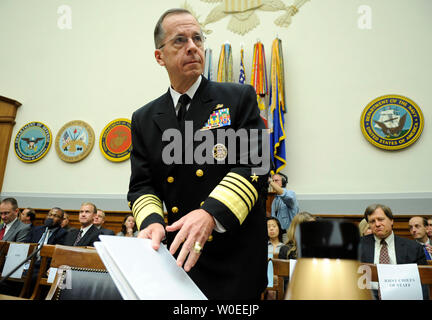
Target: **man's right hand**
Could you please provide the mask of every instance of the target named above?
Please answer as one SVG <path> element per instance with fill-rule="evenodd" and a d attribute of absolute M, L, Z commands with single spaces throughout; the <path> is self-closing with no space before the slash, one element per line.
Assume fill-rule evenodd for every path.
<path fill-rule="evenodd" d="M 140 231 L 137 237 L 139 238 L 150 239 L 152 240 L 152 247 L 154 250 L 158 250 L 160 246 L 161 241 L 164 239 L 165 235 L 165 230 L 162 224 L 158 223 L 153 223 L 148 226 L 144 229 Z"/>

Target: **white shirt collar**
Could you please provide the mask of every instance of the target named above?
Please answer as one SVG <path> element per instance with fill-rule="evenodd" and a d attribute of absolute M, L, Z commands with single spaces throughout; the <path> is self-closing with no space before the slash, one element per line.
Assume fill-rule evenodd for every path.
<path fill-rule="evenodd" d="M 185 92 L 191 99 L 192 100 L 195 94 L 198 89 L 202 79 L 201 80 L 201 76 L 199 76 L 196 82 Z M 170 93 L 175 107 L 176 107 L 179 99 L 182 94 L 176 91 L 170 86 Z M 176 112 L 179 110 L 175 110 Z"/>
<path fill-rule="evenodd" d="M 85 233 L 90 229 L 93 224 L 91 224 L 88 226 L 83 228 L 82 226 L 80 230 L 84 231 L 82 232 L 82 236 L 84 236 Z"/>
<path fill-rule="evenodd" d="M 15 219 L 7 224 L 5 224 L 6 226 L 6 230 L 5 230 L 6 232 L 9 228 L 10 230 L 10 228 L 18 219 L 18 217 L 15 218 Z"/>
<path fill-rule="evenodd" d="M 386 238 L 384 239 L 388 246 L 392 245 L 394 242 L 394 235 L 393 230 L 390 235 Z M 375 241 L 379 243 L 380 245 L 382 240 L 382 239 L 379 238 L 374 235 Z"/>

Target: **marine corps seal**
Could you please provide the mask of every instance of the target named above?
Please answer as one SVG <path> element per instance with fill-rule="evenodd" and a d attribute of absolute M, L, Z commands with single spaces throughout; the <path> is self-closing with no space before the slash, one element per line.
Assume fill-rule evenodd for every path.
<path fill-rule="evenodd" d="M 100 136 L 99 146 L 102 153 L 107 159 L 114 162 L 118 162 L 123 161 L 129 159 L 132 147 L 131 132 L 131 121 L 128 119 L 124 119 L 120 118 L 112 121 L 106 125 L 102 132 Z"/>
<path fill-rule="evenodd" d="M 420 136 L 422 132 L 424 124 L 424 120 L 423 115 L 420 109 L 413 101 L 406 97 L 398 95 L 386 95 L 377 98 L 370 102 L 363 111 L 361 118 L 361 130 L 366 139 L 375 146 L 382 149 L 391 150 L 396 150 L 406 148 L 415 142 Z"/>
<path fill-rule="evenodd" d="M 52 135 L 50 130 L 47 126 L 40 122 L 30 122 L 23 126 L 17 133 L 14 142 L 15 153 L 20 160 L 24 162 L 35 162 L 39 160 L 45 156 L 49 150 L 52 142 Z"/>

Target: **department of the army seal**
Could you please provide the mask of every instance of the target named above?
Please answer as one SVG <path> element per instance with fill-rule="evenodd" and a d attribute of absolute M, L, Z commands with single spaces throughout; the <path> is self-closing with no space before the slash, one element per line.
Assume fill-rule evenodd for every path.
<path fill-rule="evenodd" d="M 370 102 L 363 111 L 361 118 L 361 129 L 363 134 L 370 143 L 379 148 L 389 150 L 396 150 L 408 147 L 416 141 L 420 136 L 422 132 L 424 124 L 424 119 L 421 110 L 413 101 L 406 97 L 398 95 L 386 95 L 377 98 Z"/>
<path fill-rule="evenodd" d="M 40 122 L 30 122 L 23 126 L 17 133 L 14 141 L 14 145 L 15 153 L 20 160 L 24 162 L 35 162 L 39 160 L 45 156 L 49 150 L 51 146 L 52 140 L 52 135 L 50 129 L 44 124 Z"/>
<path fill-rule="evenodd" d="M 108 124 L 105 127 L 102 131 L 99 142 L 99 146 L 102 153 L 107 159 L 111 161 L 118 162 L 123 161 L 129 159 L 132 147 L 131 138 L 131 121 L 127 119 L 120 118 L 112 121 Z"/>
<path fill-rule="evenodd" d="M 55 145 L 58 156 L 64 161 L 69 162 L 77 162 L 88 156 L 94 145 L 95 138 L 93 129 L 85 122 L 80 120 L 75 120 L 67 123 L 60 129 L 56 137 Z"/>

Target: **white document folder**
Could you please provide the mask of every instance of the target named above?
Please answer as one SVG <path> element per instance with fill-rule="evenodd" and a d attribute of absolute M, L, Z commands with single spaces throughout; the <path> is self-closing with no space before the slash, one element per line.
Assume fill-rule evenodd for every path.
<path fill-rule="evenodd" d="M 1 275 L 3 277 L 9 273 L 26 258 L 29 250 L 30 244 L 26 243 L 11 243 L 10 245 Z M 25 265 L 23 265 L 15 271 L 9 278 L 14 278 L 18 279 L 21 278 L 25 267 Z"/>
<path fill-rule="evenodd" d="M 94 244 L 101 258 L 124 300 L 208 300 L 184 270 L 177 265 L 174 258 L 162 243 L 158 251 L 155 251 L 151 246 L 151 240 L 127 237 L 100 235 L 99 237 L 101 241 Z"/>

